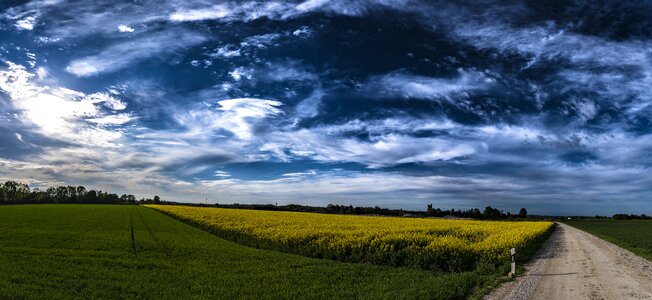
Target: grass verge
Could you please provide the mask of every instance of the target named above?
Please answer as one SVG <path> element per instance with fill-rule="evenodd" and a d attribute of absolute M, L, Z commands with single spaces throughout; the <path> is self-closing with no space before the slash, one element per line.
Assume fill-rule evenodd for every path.
<path fill-rule="evenodd" d="M 575 220 L 573 221 L 565 221 L 564 223 L 595 235 L 603 239 L 628 250 L 652 262 L 652 220 Z"/>

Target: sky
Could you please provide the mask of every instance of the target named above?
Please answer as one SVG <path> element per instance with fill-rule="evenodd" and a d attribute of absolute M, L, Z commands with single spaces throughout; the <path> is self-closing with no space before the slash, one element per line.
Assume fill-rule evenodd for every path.
<path fill-rule="evenodd" d="M 66 184 L 175 201 L 220 203 L 337 204 L 425 210 L 427 204 L 442 208 L 465 209 L 490 205 L 512 213 L 525 206 L 530 213 L 555 215 L 633 213 L 652 213 L 652 6 L 648 1 L 489 1 L 337 0 L 279 1 L 137 0 L 132 1 L 37 0 L 0 2 L 0 180 L 16 180 L 38 187 Z"/>

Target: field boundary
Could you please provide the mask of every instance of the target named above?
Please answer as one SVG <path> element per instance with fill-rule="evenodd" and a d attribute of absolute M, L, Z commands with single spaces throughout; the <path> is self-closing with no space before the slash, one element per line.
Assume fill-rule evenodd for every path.
<path fill-rule="evenodd" d="M 648 253 L 644 253 L 640 251 L 640 249 L 632 247 L 627 242 L 613 237 L 608 235 L 595 232 L 588 231 L 583 228 L 579 227 L 573 225 L 574 222 L 585 222 L 583 221 L 575 221 L 571 222 L 560 222 L 566 225 L 571 226 L 584 232 L 588 233 L 617 246 L 623 249 L 627 250 L 640 257 L 647 260 L 648 262 L 652 263 L 652 254 Z M 652 222 L 646 220 L 642 221 L 637 219 L 635 222 Z M 621 222 L 620 220 L 615 222 Z"/>
<path fill-rule="evenodd" d="M 536 252 L 520 271 L 525 273 L 518 275 L 516 279 L 504 283 L 482 298 L 484 300 L 513 300 L 528 299 L 536 287 L 542 276 L 533 276 L 544 272 L 549 261 L 553 256 L 558 246 L 561 233 L 559 228 L 559 224 L 555 222 L 554 229 L 549 235 Z"/>
<path fill-rule="evenodd" d="M 625 260 L 633 265 L 638 267 L 648 276 L 652 279 L 652 262 L 645 258 L 619 245 L 601 237 L 601 236 L 584 230 L 574 226 L 564 223 L 564 225 L 571 227 L 580 231 L 584 234 L 596 239 L 604 241 L 606 246 L 612 250 Z"/>
<path fill-rule="evenodd" d="M 303 231 L 293 239 L 277 241 L 267 237 L 278 236 L 280 231 L 276 229 L 271 230 L 269 235 L 255 234 L 246 222 L 256 221 L 256 216 L 252 217 L 248 215 L 240 222 L 241 217 L 226 214 L 225 218 L 236 218 L 225 223 L 234 225 L 223 227 L 207 221 L 211 218 L 201 214 L 221 213 L 223 210 L 208 208 L 198 208 L 173 206 L 174 210 L 168 210 L 166 206 L 146 206 L 180 221 L 201 229 L 224 239 L 254 248 L 271 250 L 308 257 L 353 263 L 367 263 L 397 267 L 417 268 L 442 273 L 456 273 L 480 270 L 481 274 L 490 274 L 501 268 L 509 259 L 508 248 L 491 248 L 478 250 L 474 244 L 465 244 L 462 238 L 452 237 L 448 240 L 446 235 L 437 238 L 441 240 L 427 240 L 430 228 L 437 228 L 435 223 L 415 223 L 427 237 L 423 238 L 419 237 L 412 239 L 410 231 L 393 236 L 394 232 L 390 230 L 386 232 L 389 237 L 384 240 L 384 233 L 372 235 L 367 239 L 362 238 L 359 244 L 350 244 L 343 243 L 351 236 L 359 237 L 349 232 L 342 234 L 328 231 L 322 232 L 320 236 Z M 536 235 L 518 246 L 519 252 L 518 260 L 522 262 L 530 258 L 553 230 L 552 222 L 545 224 L 538 224 Z M 509 222 L 505 228 L 522 234 L 524 228 L 530 229 L 533 222 Z M 460 223 L 444 225 L 456 227 L 475 226 L 482 224 L 495 226 L 507 223 L 472 221 L 472 224 Z M 396 218 L 389 218 L 396 229 L 400 220 Z M 404 242 L 395 237 L 404 234 L 409 238 Z M 502 242 L 507 237 L 496 234 L 490 237 L 500 237 Z M 308 219 L 312 218 L 312 214 L 300 213 Z M 276 216 L 266 215 L 267 221 Z M 273 220 L 269 227 L 276 228 Z M 486 251 L 492 255 L 482 256 Z M 446 242 L 450 240 L 451 244 L 441 242 L 442 240 Z M 245 230 L 236 230 L 241 226 Z M 327 224 L 333 220 L 326 220 Z M 183 213 L 178 213 L 180 208 Z M 483 239 L 482 243 L 487 244 Z M 389 253 L 379 253 L 385 251 Z M 507 252 L 505 256 L 502 252 Z"/>

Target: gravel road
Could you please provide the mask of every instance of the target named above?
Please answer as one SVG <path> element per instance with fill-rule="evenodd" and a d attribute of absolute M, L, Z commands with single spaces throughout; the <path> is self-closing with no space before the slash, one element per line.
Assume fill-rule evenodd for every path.
<path fill-rule="evenodd" d="M 540 250 L 530 264 L 526 265 L 527 272 L 516 280 L 502 285 L 483 299 L 652 299 L 652 264 L 646 260 L 637 256 L 630 252 L 585 232 L 563 224 L 559 224 L 551 237 Z"/>

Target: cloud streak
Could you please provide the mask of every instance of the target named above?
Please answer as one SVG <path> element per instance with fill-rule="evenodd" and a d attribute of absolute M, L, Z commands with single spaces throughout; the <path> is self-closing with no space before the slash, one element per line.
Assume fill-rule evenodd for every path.
<path fill-rule="evenodd" d="M 137 62 L 153 57 L 160 56 L 182 50 L 199 44 L 207 39 L 199 34 L 189 32 L 177 31 L 170 31 L 142 37 L 108 47 L 97 54 L 73 60 L 66 68 L 66 71 L 80 77 L 90 76 L 119 70 Z"/>
<path fill-rule="evenodd" d="M 467 71 L 460 69 L 457 76 L 450 78 L 435 78 L 424 76 L 405 74 L 398 72 L 391 73 L 378 78 L 374 78 L 369 84 L 372 90 L 381 90 L 381 96 L 386 97 L 415 98 L 419 99 L 436 100 L 440 99 L 449 100 L 460 94 L 467 94 L 484 90 L 490 87 L 495 83 L 494 79 L 481 72 Z"/>

